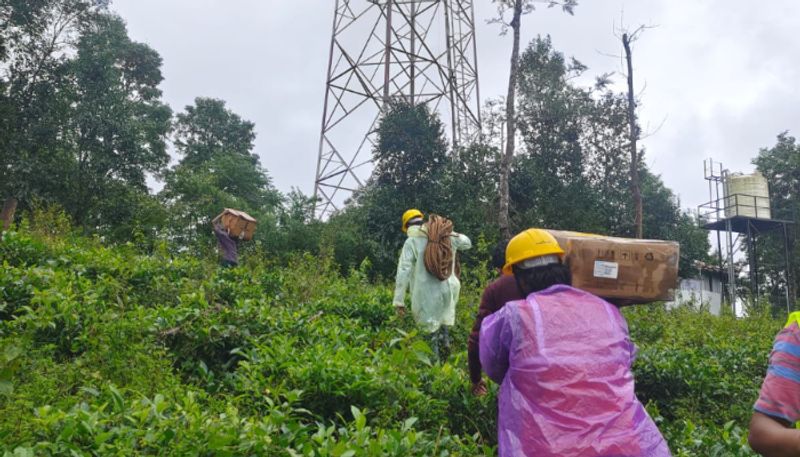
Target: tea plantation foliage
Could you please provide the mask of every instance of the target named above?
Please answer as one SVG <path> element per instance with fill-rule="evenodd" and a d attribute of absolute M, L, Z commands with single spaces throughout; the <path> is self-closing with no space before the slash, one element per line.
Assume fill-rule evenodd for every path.
<path fill-rule="evenodd" d="M 250 257 L 242 268 L 218 269 L 214 260 L 170 254 L 165 248 L 143 256 L 132 246 L 105 247 L 99 240 L 67 235 L 48 236 L 6 231 L 0 245 L 0 453 L 9 456 L 56 455 L 119 455 L 422 456 L 459 456 L 494 455 L 496 385 L 484 399 L 469 395 L 465 345 L 482 284 L 489 279 L 482 269 L 466 271 L 455 336 L 457 347 L 447 364 L 431 364 L 429 349 L 416 333 L 409 318 L 397 318 L 392 311 L 390 285 L 368 281 L 367 266 L 344 275 L 326 258 L 298 257 L 285 266 Z M 765 368 L 773 337 L 781 324 L 767 317 L 715 317 L 700 311 L 650 306 L 624 310 L 639 351 L 635 367 L 637 393 L 656 420 L 676 456 L 754 456 L 746 444 L 746 426 Z"/>

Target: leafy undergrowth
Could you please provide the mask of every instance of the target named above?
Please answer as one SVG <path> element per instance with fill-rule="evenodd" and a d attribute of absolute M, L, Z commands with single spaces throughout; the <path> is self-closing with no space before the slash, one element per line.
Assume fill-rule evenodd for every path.
<path fill-rule="evenodd" d="M 211 260 L 169 255 L 166 251 L 143 256 L 130 247 L 105 248 L 95 240 L 73 237 L 47 240 L 7 231 L 0 244 L 0 451 L 10 455 L 109 455 L 458 456 L 493 455 L 495 442 L 496 385 L 484 399 L 468 395 L 465 345 L 483 276 L 473 274 L 466 280 L 454 335 L 456 350 L 447 364 L 431 364 L 431 354 L 408 318 L 396 318 L 392 310 L 390 286 L 369 283 L 365 270 L 341 276 L 328 260 L 301 256 L 286 267 L 250 259 L 246 268 L 218 269 Z M 638 394 L 658 423 L 676 456 L 754 456 L 746 446 L 746 427 L 778 323 L 763 316 L 737 320 L 684 309 L 666 311 L 656 305 L 626 310 L 633 338 L 640 348 L 635 368 Z"/>

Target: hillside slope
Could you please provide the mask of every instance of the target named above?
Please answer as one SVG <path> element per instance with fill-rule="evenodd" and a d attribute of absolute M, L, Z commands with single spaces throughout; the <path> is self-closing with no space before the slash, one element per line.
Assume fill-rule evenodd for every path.
<path fill-rule="evenodd" d="M 9 455 L 217 455 L 338 456 L 493 455 L 496 385 L 488 397 L 477 399 L 469 395 L 466 368 L 466 336 L 485 275 L 467 272 L 455 333 L 456 350 L 446 365 L 430 364 L 430 350 L 417 335 L 410 320 L 393 316 L 390 286 L 370 283 L 362 270 L 342 277 L 328 259 L 298 257 L 287 266 L 251 259 L 246 267 L 219 269 L 211 261 L 159 252 L 143 256 L 131 246 L 106 247 L 96 240 L 72 236 L 41 237 L 7 231 L 0 242 L 0 450 Z M 746 427 L 779 323 L 764 316 L 738 320 L 685 309 L 666 311 L 657 305 L 625 310 L 639 353 L 635 368 L 638 393 L 668 439 L 674 455 L 723 456 L 755 455 L 746 447 Z"/>

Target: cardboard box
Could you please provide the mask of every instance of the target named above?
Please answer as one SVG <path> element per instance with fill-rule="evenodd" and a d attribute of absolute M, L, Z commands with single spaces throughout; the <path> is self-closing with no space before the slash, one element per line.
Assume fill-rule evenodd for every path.
<path fill-rule="evenodd" d="M 220 220 L 222 224 L 226 229 L 231 237 L 243 240 L 250 240 L 253 238 L 257 224 L 257 220 L 245 212 L 229 208 L 225 208 L 221 214 L 217 216 L 214 220 Z"/>
<path fill-rule="evenodd" d="M 564 231 L 548 230 L 556 239 L 565 251 L 565 260 L 571 270 L 574 286 L 604 298 L 634 304 L 674 300 L 674 291 L 678 284 L 679 243 L 673 241 L 645 240 L 611 237 Z"/>

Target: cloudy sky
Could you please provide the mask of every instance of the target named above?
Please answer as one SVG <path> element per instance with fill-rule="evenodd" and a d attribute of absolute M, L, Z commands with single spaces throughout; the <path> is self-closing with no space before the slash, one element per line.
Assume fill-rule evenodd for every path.
<path fill-rule="evenodd" d="M 645 32 L 634 48 L 636 85 L 642 100 L 639 114 L 646 133 L 647 163 L 678 194 L 684 207 L 693 207 L 707 200 L 707 186 L 703 178 L 703 159 L 713 157 L 732 171 L 751 172 L 750 162 L 760 148 L 774 145 L 776 134 L 787 129 L 796 136 L 800 130 L 800 52 L 800 3 L 795 0 L 746 1 L 738 0 L 581 0 L 574 17 L 548 8 L 537 11 L 523 19 L 523 44 L 538 34 L 550 34 L 555 48 L 587 64 L 590 76 L 622 70 L 617 56 L 623 51 L 613 30 L 623 24 L 633 28 L 641 24 L 657 26 Z M 164 99 L 178 112 L 199 96 L 222 98 L 232 110 L 257 124 L 256 150 L 279 190 L 287 191 L 294 186 L 310 194 L 313 190 L 334 0 L 114 0 L 112 7 L 127 21 L 131 38 L 147 43 L 164 57 Z M 498 26 L 485 24 L 496 12 L 490 0 L 475 0 L 481 97 L 496 97 L 505 93 L 510 36 L 498 36 Z"/>

